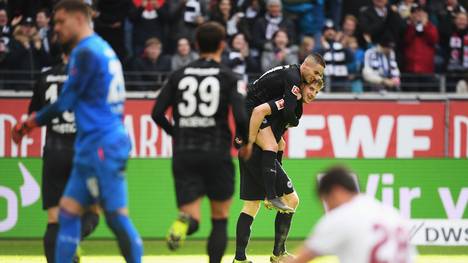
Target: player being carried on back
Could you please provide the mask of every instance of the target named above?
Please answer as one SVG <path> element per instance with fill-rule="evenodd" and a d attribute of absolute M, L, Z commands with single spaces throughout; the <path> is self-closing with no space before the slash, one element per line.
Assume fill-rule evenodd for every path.
<path fill-rule="evenodd" d="M 283 138 L 277 141 L 270 127 L 269 121 L 269 117 L 265 117 L 265 107 L 255 108 L 264 103 L 269 103 L 272 110 L 275 106 L 276 101 L 282 99 L 281 103 L 284 108 L 280 113 L 289 126 L 293 127 L 298 125 L 298 119 L 295 112 L 297 101 L 300 97 L 304 87 L 313 85 L 318 81 L 323 82 L 323 75 L 325 63 L 322 57 L 318 53 L 313 53 L 307 57 L 301 65 L 293 65 L 279 66 L 269 70 L 265 73 L 248 87 L 247 100 L 247 107 L 248 113 L 251 119 L 261 119 L 260 123 L 250 121 L 249 128 L 249 139 L 247 147 L 251 148 L 255 142 L 263 151 L 261 165 L 267 200 L 269 205 L 282 212 L 293 212 L 293 209 L 284 204 L 277 194 L 275 187 L 276 178 L 275 159 L 281 160 L 285 144 Z M 308 98 L 303 98 L 302 101 L 309 104 Z M 236 137 L 236 143 L 240 142 Z"/>
<path fill-rule="evenodd" d="M 279 209 L 275 221 L 275 241 L 273 254 L 270 258 L 270 262 L 282 262 L 291 256 L 286 252 L 285 243 L 288 235 L 293 215 L 299 201 L 291 181 L 281 166 L 281 154 L 277 158 L 273 158 L 272 174 L 276 177 L 273 182 L 265 180 L 265 167 L 257 165 L 265 162 L 265 151 L 255 142 L 253 146 L 252 157 L 247 161 L 239 160 L 241 177 L 240 196 L 244 203 L 242 211 L 238 219 L 236 235 L 236 255 L 234 261 L 248 263 L 252 261 L 247 260 L 245 251 L 250 237 L 251 226 L 262 202 L 268 194 L 266 183 L 272 183 L 274 190 L 278 197 L 291 211 Z M 296 126 L 302 114 L 302 105 L 313 101 L 323 86 L 322 74 L 325 64 L 320 56 L 313 54 L 307 58 L 301 66 L 287 66 L 265 73 L 260 80 L 266 75 L 275 73 L 277 76 L 271 76 L 270 81 L 277 80 L 281 86 L 279 76 L 294 73 L 300 76 L 300 72 L 304 71 L 307 76 L 310 70 L 316 70 L 308 81 L 301 80 L 297 85 L 292 84 L 288 92 L 294 95 L 288 103 L 288 108 L 286 108 L 286 99 L 280 97 L 254 107 L 250 123 L 250 142 L 255 141 L 270 141 L 268 145 L 280 144 L 280 150 L 284 149 L 282 137 L 288 127 Z M 258 131 L 259 127 L 261 128 L 256 139 L 254 131 Z M 294 119 L 287 114 L 293 113 Z M 295 123 L 290 123 L 291 119 Z M 285 93 L 284 97 L 289 96 Z"/>

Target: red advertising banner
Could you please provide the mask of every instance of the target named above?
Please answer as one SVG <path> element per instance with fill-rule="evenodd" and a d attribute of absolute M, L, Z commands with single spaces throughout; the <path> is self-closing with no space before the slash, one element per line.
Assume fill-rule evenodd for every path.
<path fill-rule="evenodd" d="M 448 138 L 449 142 L 449 157 L 458 158 L 468 158 L 468 101 L 450 101 L 448 105 L 449 105 L 449 134 Z"/>
<path fill-rule="evenodd" d="M 445 132 L 445 102 L 410 102 L 388 101 L 317 101 L 304 107 L 304 114 L 298 127 L 291 128 L 286 136 L 287 144 L 286 156 L 290 158 L 321 157 L 348 158 L 403 158 L 426 157 L 444 157 Z M 171 156 L 171 138 L 155 125 L 150 115 L 154 100 L 131 99 L 126 102 L 126 113 L 124 121 L 133 143 L 132 157 L 150 158 Z M 20 156 L 27 157 L 40 156 L 45 136 L 45 131 L 39 129 L 25 138 L 18 147 L 11 142 L 10 129 L 26 112 L 29 99 L 14 99 L 6 98 L 0 100 L 0 157 Z M 465 145 L 461 153 L 462 157 L 467 155 L 466 138 L 468 121 L 467 110 L 468 102 L 463 102 L 459 105 L 451 101 L 450 106 L 455 113 L 451 114 L 451 135 L 453 127 L 465 127 L 448 138 L 454 138 L 456 134 L 460 134 L 460 138 L 456 145 Z M 456 150 L 450 150 L 451 156 L 455 156 Z M 454 139 L 449 143 L 453 149 Z"/>

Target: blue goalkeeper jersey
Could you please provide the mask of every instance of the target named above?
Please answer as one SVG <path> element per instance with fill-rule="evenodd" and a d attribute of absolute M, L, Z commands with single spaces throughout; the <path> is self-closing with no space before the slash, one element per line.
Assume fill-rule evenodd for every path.
<path fill-rule="evenodd" d="M 127 137 L 123 124 L 123 115 L 125 96 L 124 81 L 121 64 L 112 48 L 99 36 L 93 34 L 79 42 L 70 55 L 68 73 L 68 79 L 64 84 L 60 95 L 56 102 L 44 108 L 36 114 L 36 120 L 40 125 L 44 125 L 65 111 L 70 110 L 74 112 L 76 120 L 77 132 L 75 147 L 75 151 L 78 156 L 96 148 L 102 139 L 116 136 Z"/>

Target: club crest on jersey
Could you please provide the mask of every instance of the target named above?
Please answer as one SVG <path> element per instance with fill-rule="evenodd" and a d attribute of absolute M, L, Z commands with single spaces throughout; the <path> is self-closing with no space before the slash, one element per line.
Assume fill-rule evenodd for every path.
<path fill-rule="evenodd" d="M 298 95 L 300 94 L 300 88 L 295 85 L 294 85 L 291 90 L 292 93 L 297 96 Z"/>
<path fill-rule="evenodd" d="M 284 108 L 284 99 L 279 100 L 275 101 L 276 106 L 278 110 L 280 110 Z"/>

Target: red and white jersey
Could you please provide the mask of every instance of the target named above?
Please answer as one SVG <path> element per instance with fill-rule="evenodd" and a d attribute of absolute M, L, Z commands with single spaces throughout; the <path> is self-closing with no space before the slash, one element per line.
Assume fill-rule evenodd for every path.
<path fill-rule="evenodd" d="M 335 255 L 339 257 L 341 263 L 409 263 L 414 262 L 414 258 L 416 251 L 414 247 L 410 245 L 410 234 L 405 220 L 401 217 L 396 209 L 382 204 L 377 200 L 365 195 L 359 194 L 350 201 L 328 212 L 325 216 L 321 218 L 309 238 L 305 243 L 306 248 L 315 253 L 321 255 Z"/>

